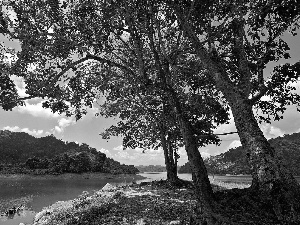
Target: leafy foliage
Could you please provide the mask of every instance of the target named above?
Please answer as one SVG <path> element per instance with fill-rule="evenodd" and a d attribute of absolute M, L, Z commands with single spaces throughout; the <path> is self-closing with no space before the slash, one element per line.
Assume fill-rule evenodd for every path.
<path fill-rule="evenodd" d="M 299 62 L 293 65 L 287 64 L 277 66 L 272 74 L 265 74 L 264 70 L 270 62 L 276 62 L 280 59 L 290 59 L 289 51 L 290 47 L 284 39 L 284 34 L 298 35 L 300 22 L 299 3 L 294 1 L 248 1 L 247 3 L 236 1 L 225 1 L 221 3 L 218 1 L 195 2 L 194 1 L 166 1 L 169 7 L 169 17 L 174 19 L 179 21 L 181 28 L 189 39 L 199 58 L 203 63 L 203 70 L 207 70 L 208 78 L 214 80 L 216 85 L 215 88 L 223 93 L 228 102 L 232 101 L 233 96 L 240 97 L 252 105 L 264 115 L 256 114 L 258 121 L 269 122 L 282 119 L 282 114 L 286 109 L 285 105 L 294 104 L 299 105 L 299 95 L 293 92 L 294 90 L 293 83 L 298 81 L 299 75 Z M 260 100 L 263 95 L 269 96 L 272 100 L 268 101 Z M 223 76 L 218 78 L 217 73 L 221 73 Z M 172 13 L 176 15 L 176 19 Z"/>

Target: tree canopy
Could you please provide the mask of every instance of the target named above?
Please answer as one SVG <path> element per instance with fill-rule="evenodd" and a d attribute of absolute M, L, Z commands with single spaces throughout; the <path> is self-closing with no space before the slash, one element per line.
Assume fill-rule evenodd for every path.
<path fill-rule="evenodd" d="M 108 110 L 106 114 L 118 114 L 133 124 L 137 119 L 136 97 L 140 95 L 147 107 L 158 108 L 156 112 L 164 112 L 160 107 L 165 104 L 168 111 L 174 114 L 194 172 L 199 199 L 204 202 L 204 211 L 211 213 L 213 208 L 213 195 L 202 159 L 198 151 L 199 143 L 206 144 L 217 140 L 210 130 L 217 124 L 226 122 L 230 107 L 243 146 L 248 150 L 247 155 L 253 175 L 253 188 L 263 193 L 269 193 L 276 201 L 274 209 L 278 218 L 282 217 L 279 205 L 283 198 L 287 204 L 300 209 L 299 203 L 291 198 L 299 190 L 299 186 L 288 170 L 282 165 L 274 150 L 267 141 L 258 125 L 257 120 L 268 122 L 279 120 L 289 104 L 300 105 L 300 98 L 293 85 L 299 78 L 300 63 L 280 65 L 267 77 L 264 72 L 267 65 L 282 58 L 288 59 L 290 47 L 283 38 L 283 34 L 289 32 L 294 36 L 299 28 L 300 4 L 295 0 L 278 1 L 190 1 L 186 0 L 170 1 L 143 1 L 139 0 L 121 1 L 51 1 L 15 1 L 7 5 L 12 8 L 1 13 L 1 33 L 19 41 L 22 49 L 17 54 L 13 63 L 1 63 L 1 78 L 5 83 L 1 88 L 1 105 L 5 110 L 23 103 L 18 97 L 10 75 L 13 74 L 25 78 L 27 98 L 41 97 L 45 99 L 44 106 L 69 116 L 74 114 L 78 120 L 86 113 L 86 109 L 94 104 L 97 99 L 106 98 Z M 263 100 L 261 96 L 270 96 L 270 101 Z M 252 109 L 259 109 L 263 114 L 254 113 Z M 138 113 L 143 112 L 140 107 Z"/>

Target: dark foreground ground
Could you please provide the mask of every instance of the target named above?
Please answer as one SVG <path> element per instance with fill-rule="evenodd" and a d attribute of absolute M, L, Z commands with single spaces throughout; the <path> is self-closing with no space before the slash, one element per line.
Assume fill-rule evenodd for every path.
<path fill-rule="evenodd" d="M 192 183 L 187 181 L 182 181 L 180 185 L 174 186 L 165 181 L 154 181 L 117 187 L 110 185 L 106 185 L 103 189 L 90 196 L 86 193 L 84 193 L 76 199 L 66 202 L 61 202 L 49 207 L 36 215 L 34 225 L 41 225 L 60 224 L 64 225 L 79 224 L 94 225 L 98 224 L 113 225 L 132 225 L 146 225 L 203 224 L 199 218 L 200 213 L 196 210 L 197 206 Z M 223 185 L 213 185 L 218 205 L 218 213 L 221 219 L 219 224 L 246 224 L 261 225 L 266 224 L 270 225 L 281 224 L 276 218 L 271 208 L 268 204 L 257 198 L 246 189 L 231 188 L 235 185 Z"/>

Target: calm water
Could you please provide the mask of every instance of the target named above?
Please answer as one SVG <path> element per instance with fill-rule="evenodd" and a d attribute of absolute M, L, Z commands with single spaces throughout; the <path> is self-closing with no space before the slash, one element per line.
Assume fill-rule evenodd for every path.
<path fill-rule="evenodd" d="M 80 178 L 73 178 L 69 179 L 63 178 L 46 178 L 48 179 L 42 178 L 27 179 L 11 178 L 0 178 L 0 210 L 3 214 L 0 218 L 0 225 L 19 225 L 20 222 L 27 224 L 32 223 L 34 217 L 37 212 L 41 211 L 43 207 L 47 206 L 59 201 L 74 199 L 84 191 L 87 191 L 92 194 L 95 190 L 99 190 L 107 183 L 115 183 L 132 182 L 132 178 L 121 178 L 117 180 L 115 179 L 106 179 L 92 178 L 88 179 Z M 21 204 L 26 206 L 26 208 L 13 216 L 9 218 L 3 215 L 4 211 L 13 206 L 18 206 Z"/>
<path fill-rule="evenodd" d="M 46 178 L 25 179 L 11 178 L 0 178 L 0 211 L 2 212 L 7 209 L 7 207 L 17 206 L 20 204 L 26 205 L 26 209 L 10 218 L 3 216 L 0 217 L 0 225 L 19 225 L 20 222 L 27 224 L 32 223 L 35 213 L 41 211 L 43 207 L 47 206 L 59 201 L 74 199 L 84 191 L 87 191 L 91 193 L 95 190 L 99 190 L 107 183 L 131 182 L 132 178 L 118 180 L 93 178 L 88 179 L 80 178 L 71 179 L 59 178 Z M 215 176 L 214 179 L 218 181 L 227 182 L 232 182 L 251 183 L 251 176 Z M 146 179 L 137 182 L 166 179 L 166 172 L 160 173 L 141 173 Z M 186 180 L 192 180 L 191 174 L 179 174 L 179 177 Z M 300 177 L 296 177 L 298 181 L 300 181 Z M 208 178 L 212 179 L 214 178 L 210 177 Z"/>
<path fill-rule="evenodd" d="M 227 182 L 242 183 L 251 183 L 252 179 L 252 177 L 250 176 L 214 176 L 214 178 L 212 176 L 208 176 L 210 180 L 215 179 L 217 181 Z M 157 180 L 165 179 L 167 178 L 167 174 L 166 172 L 163 172 L 159 173 L 141 173 L 142 176 L 147 177 L 146 181 Z M 192 175 L 187 173 L 185 174 L 178 174 L 179 178 L 186 180 L 192 180 Z M 142 180 L 139 182 L 143 181 L 145 180 Z"/>

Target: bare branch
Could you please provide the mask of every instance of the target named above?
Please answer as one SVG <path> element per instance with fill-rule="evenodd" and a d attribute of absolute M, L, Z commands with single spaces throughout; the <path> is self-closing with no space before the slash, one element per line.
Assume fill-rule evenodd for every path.
<path fill-rule="evenodd" d="M 214 134 L 205 134 L 197 135 L 197 137 L 206 137 L 214 135 L 218 136 L 227 135 L 238 133 L 239 132 L 226 132 L 228 133 Z"/>
<path fill-rule="evenodd" d="M 227 133 L 215 134 L 213 134 L 218 136 L 222 135 L 226 135 L 238 133 L 239 132 L 229 132 Z"/>

